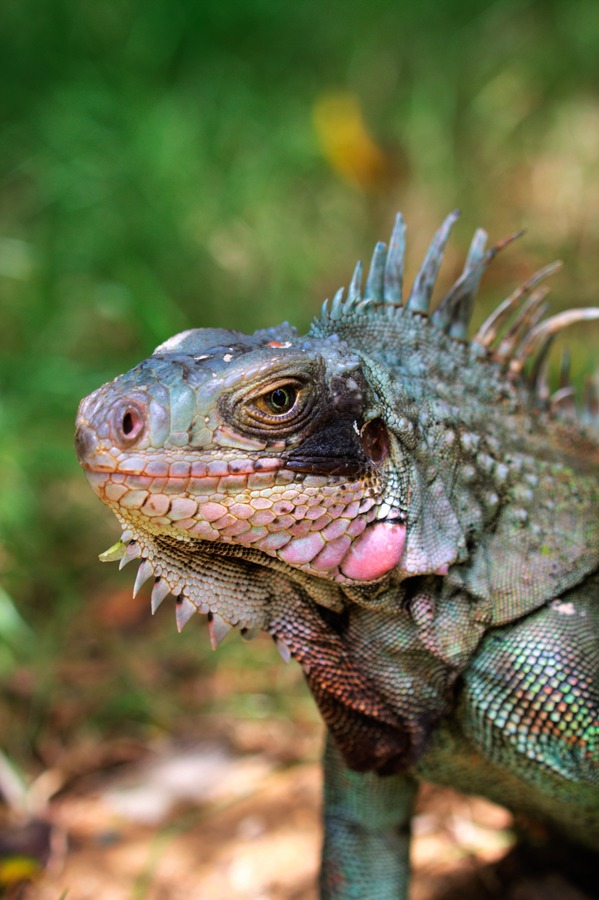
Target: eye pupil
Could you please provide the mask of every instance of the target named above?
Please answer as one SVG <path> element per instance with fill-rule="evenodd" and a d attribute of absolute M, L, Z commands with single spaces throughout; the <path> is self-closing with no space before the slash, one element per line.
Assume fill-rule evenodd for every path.
<path fill-rule="evenodd" d="M 271 392 L 269 399 L 269 405 L 271 406 L 273 413 L 280 414 L 289 411 L 292 407 L 296 398 L 296 392 L 294 388 L 286 387 L 279 387 Z"/>
<path fill-rule="evenodd" d="M 123 432 L 126 436 L 130 435 L 134 428 L 133 416 L 129 411 L 125 413 L 123 420 Z"/>

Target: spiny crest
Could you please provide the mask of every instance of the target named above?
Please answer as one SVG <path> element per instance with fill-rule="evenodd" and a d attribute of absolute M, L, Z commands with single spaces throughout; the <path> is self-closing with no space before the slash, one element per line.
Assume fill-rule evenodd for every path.
<path fill-rule="evenodd" d="M 312 333 L 321 336 L 333 333 L 362 314 L 396 318 L 406 310 L 414 314 L 427 316 L 440 331 L 458 342 L 466 342 L 474 304 L 482 276 L 499 251 L 524 233 L 517 232 L 486 250 L 488 234 L 479 228 L 473 237 L 461 275 L 435 308 L 431 309 L 432 297 L 450 232 L 460 213 L 457 209 L 449 214 L 433 238 L 410 292 L 404 302 L 403 291 L 406 228 L 402 215 L 398 212 L 388 247 L 380 241 L 375 246 L 364 290 L 362 264 L 357 263 L 346 298 L 342 287 L 335 295 L 331 304 L 325 300 L 320 318 L 314 322 Z M 551 397 L 547 384 L 547 360 L 554 337 L 564 328 L 574 323 L 599 319 L 599 308 L 571 309 L 545 319 L 548 305 L 544 302 L 549 289 L 542 283 L 562 266 L 559 261 L 542 268 L 503 301 L 481 326 L 469 343 L 477 355 L 488 357 L 501 365 L 509 378 L 523 378 L 541 404 L 554 407 L 567 416 L 574 410 L 573 390 L 570 384 L 561 382 L 556 393 Z M 585 406 L 579 418 L 585 423 L 599 425 L 599 380 L 595 377 L 585 388 Z"/>

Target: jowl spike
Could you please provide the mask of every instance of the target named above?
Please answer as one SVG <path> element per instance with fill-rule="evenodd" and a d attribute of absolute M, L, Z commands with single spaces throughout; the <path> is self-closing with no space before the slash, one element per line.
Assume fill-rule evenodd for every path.
<path fill-rule="evenodd" d="M 231 629 L 233 627 L 224 621 L 221 617 L 213 613 L 208 613 L 208 628 L 211 646 L 213 650 L 216 650 L 219 645 Z"/>
<path fill-rule="evenodd" d="M 131 541 L 128 545 L 122 558 L 119 565 L 119 571 L 126 565 L 134 559 L 141 557 L 141 550 L 139 546 L 135 541 Z"/>
<path fill-rule="evenodd" d="M 176 623 L 178 631 L 181 632 L 193 614 L 197 612 L 196 606 L 186 597 L 181 593 L 176 600 Z"/>
<path fill-rule="evenodd" d="M 105 551 L 99 555 L 99 560 L 103 562 L 110 562 L 120 560 L 123 558 L 126 552 L 126 545 L 122 538 Z"/>
<path fill-rule="evenodd" d="M 155 581 L 151 595 L 151 608 L 152 614 L 154 614 L 166 596 L 170 593 L 170 589 L 166 582 L 162 578 L 158 577 Z"/>
<path fill-rule="evenodd" d="M 279 638 L 275 638 L 275 643 L 278 651 L 283 660 L 286 664 L 290 662 L 291 658 L 291 652 L 289 647 L 286 642 Z"/>
<path fill-rule="evenodd" d="M 147 559 L 143 559 L 139 567 L 136 577 L 133 589 L 133 598 L 135 598 L 140 589 L 143 585 L 154 573 L 152 565 Z"/>

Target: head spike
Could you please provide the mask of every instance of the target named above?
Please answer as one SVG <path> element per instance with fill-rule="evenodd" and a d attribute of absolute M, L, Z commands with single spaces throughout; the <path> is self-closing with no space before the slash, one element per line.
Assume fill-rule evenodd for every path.
<path fill-rule="evenodd" d="M 571 376 L 570 378 L 571 360 L 570 353 L 567 347 L 563 349 L 558 382 L 559 389 L 571 386 Z"/>
<path fill-rule="evenodd" d="M 534 291 L 520 309 L 514 320 L 503 336 L 494 355 L 496 359 L 509 363 L 515 355 L 518 347 L 532 329 L 540 322 L 547 310 L 547 304 L 543 303 L 549 291 L 548 286 L 542 285 Z"/>
<path fill-rule="evenodd" d="M 539 323 L 529 333 L 520 347 L 514 361 L 520 369 L 525 363 L 543 344 L 548 336 L 555 335 L 564 328 L 579 322 L 595 320 L 599 319 L 599 308 L 591 307 L 587 308 L 567 310 Z"/>
<path fill-rule="evenodd" d="M 459 216 L 459 210 L 455 210 L 447 216 L 441 227 L 434 236 L 421 268 L 417 275 L 405 307 L 415 312 L 428 313 L 432 294 L 443 257 L 444 250 L 452 227 Z"/>
<path fill-rule="evenodd" d="M 384 278 L 385 266 L 387 258 L 387 248 L 385 243 L 381 242 L 377 242 L 374 249 L 365 289 L 365 298 L 382 302 L 384 294 Z"/>
<path fill-rule="evenodd" d="M 485 261 L 485 251 L 488 235 L 484 229 L 478 228 L 475 232 L 470 245 L 464 267 L 464 272 L 467 272 L 480 266 Z M 496 246 L 490 252 L 495 256 L 498 251 Z"/>
<path fill-rule="evenodd" d="M 387 304 L 399 306 L 403 303 L 403 281 L 406 227 L 401 213 L 397 213 L 389 244 L 384 273 L 384 299 Z"/>
<path fill-rule="evenodd" d="M 597 373 L 595 376 L 586 378 L 584 384 L 583 404 L 581 418 L 584 423 L 596 428 L 599 423 L 599 385 L 597 379 Z"/>
<path fill-rule="evenodd" d="M 484 348 L 488 348 L 494 341 L 509 318 L 518 307 L 521 300 L 528 294 L 542 281 L 552 275 L 561 268 L 561 262 L 557 261 L 542 268 L 504 300 L 484 322 L 471 342 Z M 505 247 L 505 242 L 501 245 Z"/>
<path fill-rule="evenodd" d="M 343 299 L 344 289 L 342 286 L 335 294 L 332 301 L 330 311 L 330 317 L 334 319 L 340 317 L 342 313 L 343 309 Z"/>
<path fill-rule="evenodd" d="M 348 300 L 353 303 L 358 301 L 362 298 L 361 290 L 362 292 L 363 271 L 362 262 L 358 261 L 355 268 L 349 288 L 348 296 Z"/>
<path fill-rule="evenodd" d="M 452 337 L 458 340 L 466 340 L 468 335 L 468 329 L 475 298 L 482 275 L 495 254 L 493 250 L 485 255 L 484 250 L 488 236 L 484 229 L 478 229 L 473 238 L 462 274 L 447 295 L 442 299 L 432 317 L 436 325 Z"/>
<path fill-rule="evenodd" d="M 540 403 L 545 407 L 547 407 L 549 403 L 550 393 L 550 388 L 548 372 L 549 367 L 547 358 L 542 362 L 535 384 L 537 397 Z M 549 341 L 546 345 L 549 346 Z"/>
<path fill-rule="evenodd" d="M 571 421 L 577 419 L 577 412 L 576 408 L 574 390 L 571 385 L 559 389 L 551 395 L 550 402 L 551 409 L 555 412 L 559 413 L 561 417 Z"/>
<path fill-rule="evenodd" d="M 550 395 L 548 376 L 548 365 L 549 353 L 554 340 L 553 336 L 549 335 L 538 351 L 530 369 L 527 379 L 529 386 L 534 393 L 539 403 L 544 407 L 548 402 Z"/>

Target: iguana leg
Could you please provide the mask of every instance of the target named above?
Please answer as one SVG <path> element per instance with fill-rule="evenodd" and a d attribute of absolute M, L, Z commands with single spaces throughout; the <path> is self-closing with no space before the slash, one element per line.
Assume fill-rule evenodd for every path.
<path fill-rule="evenodd" d="M 328 736 L 324 759 L 324 813 L 325 831 L 320 886 L 322 900 L 407 900 L 408 893 L 409 869 L 410 818 L 417 787 L 414 780 L 404 775 L 380 776 L 373 772 L 359 773 L 348 770 L 332 741 Z"/>
<path fill-rule="evenodd" d="M 568 840 L 596 851 L 599 844 L 599 666 L 597 658 L 597 637 L 599 625 L 599 576 L 595 576 L 572 591 L 519 622 L 500 628 L 487 635 L 465 675 L 457 716 L 476 762 L 468 774 L 468 788 L 506 805 L 526 819 L 543 822 Z M 445 751 L 444 758 L 428 755 L 419 771 L 423 777 L 456 785 L 458 779 L 451 776 L 452 754 Z"/>
<path fill-rule="evenodd" d="M 599 665 L 597 659 L 597 637 L 599 625 L 599 577 L 595 576 L 546 607 L 518 622 L 493 632 L 484 639 L 480 650 L 466 673 L 463 700 L 469 709 L 464 728 L 471 738 L 484 749 L 486 757 L 501 765 L 507 771 L 518 772 L 525 781 L 543 786 L 551 774 L 580 787 L 599 784 Z"/>

